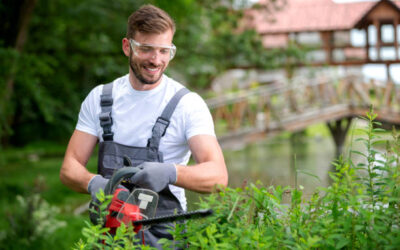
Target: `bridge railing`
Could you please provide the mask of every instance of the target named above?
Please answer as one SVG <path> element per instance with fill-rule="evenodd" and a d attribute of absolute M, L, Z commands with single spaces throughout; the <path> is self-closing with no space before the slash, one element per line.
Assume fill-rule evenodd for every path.
<path fill-rule="evenodd" d="M 375 110 L 385 115 L 394 115 L 399 116 L 400 110 L 400 89 L 390 82 L 384 84 L 376 81 L 364 82 L 361 77 L 352 75 L 340 78 L 296 78 L 289 82 L 276 82 L 268 85 L 231 94 L 217 97 L 206 100 L 214 119 L 217 134 L 221 137 L 253 130 L 257 131 L 290 130 L 302 129 L 314 123 L 342 117 L 354 115 L 363 112 L 373 105 Z"/>

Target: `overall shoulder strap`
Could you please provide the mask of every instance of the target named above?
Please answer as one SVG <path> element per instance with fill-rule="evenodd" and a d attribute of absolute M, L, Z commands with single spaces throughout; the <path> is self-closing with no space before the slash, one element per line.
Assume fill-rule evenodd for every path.
<path fill-rule="evenodd" d="M 103 87 L 102 93 L 100 97 L 100 100 L 101 112 L 99 116 L 100 122 L 100 126 L 101 126 L 103 130 L 103 134 L 102 136 L 104 141 L 113 141 L 113 137 L 114 133 L 111 131 L 112 123 L 112 107 L 113 101 L 112 94 L 113 82 L 106 84 Z"/>
<path fill-rule="evenodd" d="M 157 119 L 155 124 L 152 130 L 152 136 L 149 140 L 147 146 L 154 149 L 158 149 L 161 137 L 165 135 L 166 129 L 168 128 L 170 121 L 170 119 L 175 109 L 181 98 L 185 95 L 190 92 L 187 88 L 184 87 L 177 92 L 176 93 L 171 99 L 167 105 L 164 109 L 161 115 Z"/>

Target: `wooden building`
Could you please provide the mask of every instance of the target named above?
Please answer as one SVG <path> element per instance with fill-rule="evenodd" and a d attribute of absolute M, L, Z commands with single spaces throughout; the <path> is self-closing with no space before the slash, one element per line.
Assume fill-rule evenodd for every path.
<path fill-rule="evenodd" d="M 260 10 L 251 9 L 246 16 L 247 25 L 255 29 L 262 37 L 263 43 L 266 48 L 278 48 L 287 46 L 291 42 L 313 49 L 307 56 L 311 65 L 349 65 L 382 64 L 387 65 L 387 75 L 389 76 L 389 65 L 400 63 L 400 48 L 399 44 L 400 38 L 400 0 L 388 0 L 342 3 L 337 3 L 332 0 L 286 0 L 282 9 L 267 15 Z"/>

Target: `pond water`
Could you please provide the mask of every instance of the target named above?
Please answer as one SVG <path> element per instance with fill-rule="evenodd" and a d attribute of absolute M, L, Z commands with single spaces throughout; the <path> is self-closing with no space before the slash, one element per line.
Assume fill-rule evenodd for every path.
<path fill-rule="evenodd" d="M 224 150 L 224 155 L 229 175 L 229 187 L 241 187 L 246 183 L 255 183 L 259 181 L 265 186 L 295 186 L 296 173 L 295 167 L 316 176 L 298 173 L 296 182 L 304 187 L 304 193 L 307 195 L 311 194 L 317 186 L 328 186 L 330 180 L 328 172 L 333 170 L 332 165 L 335 155 L 335 147 L 332 138 L 319 136 L 315 137 L 304 136 L 300 135 L 295 137 L 283 136 L 265 139 L 256 143 L 250 144 L 238 150 Z M 193 208 L 193 203 L 198 199 L 199 195 L 192 192 L 187 192 L 188 204 L 188 209 Z"/>
<path fill-rule="evenodd" d="M 304 186 L 305 190 L 311 192 L 318 186 L 325 186 L 329 183 L 328 172 L 331 170 L 332 162 L 335 152 L 335 148 L 331 138 L 321 137 L 317 137 L 313 138 L 307 137 L 300 138 L 294 142 L 291 138 L 286 138 L 278 137 L 264 140 L 264 141 L 252 144 L 239 151 L 226 151 L 225 154 L 226 163 L 228 167 L 229 175 L 229 187 L 240 187 L 244 181 L 251 182 L 261 181 L 266 186 L 295 186 L 295 167 L 299 169 L 317 176 L 319 178 L 304 174 L 298 174 L 297 179 L 298 185 Z"/>

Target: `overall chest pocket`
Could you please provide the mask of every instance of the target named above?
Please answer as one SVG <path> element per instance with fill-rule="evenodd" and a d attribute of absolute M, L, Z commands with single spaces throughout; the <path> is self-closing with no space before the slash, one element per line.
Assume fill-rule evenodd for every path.
<path fill-rule="evenodd" d="M 151 152 L 150 148 L 144 147 L 136 147 L 128 146 L 120 144 L 110 141 L 100 142 L 99 148 L 98 173 L 105 177 L 105 178 L 109 178 L 113 175 L 115 171 L 123 167 L 124 165 L 123 157 L 126 156 L 131 160 L 133 166 L 136 166 L 146 161 L 151 162 L 163 162 L 163 157 L 161 152 Z"/>

